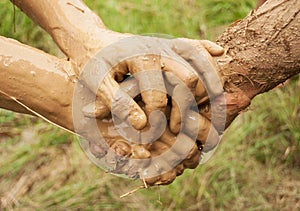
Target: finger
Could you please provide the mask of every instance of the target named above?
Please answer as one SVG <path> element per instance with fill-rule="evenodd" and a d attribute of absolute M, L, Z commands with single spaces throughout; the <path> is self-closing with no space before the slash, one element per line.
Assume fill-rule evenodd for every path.
<path fill-rule="evenodd" d="M 162 154 L 166 152 L 167 153 L 160 157 L 167 162 L 173 168 L 179 164 L 180 163 L 182 163 L 185 168 L 194 168 L 199 164 L 200 156 L 201 153 L 194 141 L 193 141 L 188 137 L 184 135 L 180 135 L 177 139 L 173 140 L 173 141 L 172 145 L 168 145 L 171 143 L 166 143 L 164 139 L 172 140 L 174 135 L 168 134 L 168 132 L 164 133 L 161 140 L 154 142 L 151 148 L 151 150 L 157 151 L 161 153 Z M 185 144 L 183 145 L 190 147 L 190 149 L 188 148 L 182 156 L 181 155 L 180 157 L 181 153 L 178 153 L 181 144 Z M 181 152 L 184 148 L 182 145 L 181 147 Z M 171 150 L 168 149 L 173 149 Z"/>
<path fill-rule="evenodd" d="M 89 149 L 92 154 L 97 158 L 101 158 L 105 156 L 107 153 L 107 152 L 103 146 L 99 143 L 93 142 L 94 141 L 89 141 Z"/>
<path fill-rule="evenodd" d="M 153 156 L 160 155 L 160 159 L 161 159 L 168 163 L 170 168 L 176 169 L 176 175 L 182 174 L 185 168 L 195 168 L 199 164 L 201 152 L 198 148 L 194 141 L 193 141 L 187 136 L 182 134 L 178 137 L 166 130 L 164 134 L 161 137 L 161 139 L 153 143 L 151 147 L 151 151 Z M 161 179 L 160 178 L 156 178 L 156 181 Z"/>
<path fill-rule="evenodd" d="M 185 39 L 174 39 L 172 43 L 172 47 L 175 52 L 191 64 L 204 80 L 204 82 L 207 88 L 208 94 L 213 97 L 219 95 L 223 92 L 223 87 L 221 81 L 218 76 L 217 68 L 211 56 L 201 44 L 199 41 L 196 46 L 195 42 Z"/>
<path fill-rule="evenodd" d="M 219 141 L 219 136 L 218 132 L 209 120 L 196 112 L 190 110 L 190 111 L 187 112 L 187 118 L 184 130 L 186 133 L 193 137 L 196 131 L 197 133 L 197 140 L 201 141 L 201 142 L 203 146 L 203 151 L 206 152 L 210 151 L 218 145 Z"/>
<path fill-rule="evenodd" d="M 166 72 L 164 75 L 166 79 L 169 84 L 172 84 L 172 86 L 175 86 L 172 93 L 172 104 L 170 122 L 170 130 L 175 134 L 179 133 L 181 126 L 181 124 L 184 124 L 182 117 L 185 117 L 185 115 L 187 111 L 194 101 L 194 97 L 189 89 L 181 80 L 177 78 L 174 74 Z"/>
<path fill-rule="evenodd" d="M 122 168 L 122 172 L 126 174 L 128 176 L 132 178 L 142 177 L 140 172 L 145 169 L 150 165 L 151 161 L 151 154 L 148 150 L 144 145 L 133 145 L 131 151 L 131 155 L 128 161 Z"/>
<path fill-rule="evenodd" d="M 199 164 L 200 160 L 201 152 L 198 148 L 196 144 L 195 144 L 191 150 L 189 154 L 183 162 L 182 162 L 185 168 L 189 168 L 192 169 L 196 168 Z"/>
<path fill-rule="evenodd" d="M 196 87 L 195 97 L 196 99 L 197 105 L 199 105 L 203 103 L 207 102 L 207 101 L 209 98 L 207 93 L 205 87 L 201 81 L 202 80 L 199 80 Z"/>
<path fill-rule="evenodd" d="M 95 94 L 97 94 L 99 86 L 99 84 L 107 74 L 109 69 L 107 65 L 103 60 L 95 58 L 93 58 L 86 64 L 85 69 L 81 74 L 79 79 L 81 83 L 88 87 L 90 91 L 91 91 Z M 110 112 L 108 107 L 106 103 L 102 102 L 102 98 L 96 95 L 96 99 L 95 102 L 90 103 L 83 107 L 82 110 L 84 116 L 89 117 L 96 117 L 101 119 L 108 116 Z"/>
<path fill-rule="evenodd" d="M 167 185 L 171 183 L 176 179 L 177 173 L 176 169 L 173 169 L 161 175 L 160 181 L 155 183 L 157 184 L 155 185 Z"/>
<path fill-rule="evenodd" d="M 140 140 L 142 144 L 150 144 L 154 142 L 159 139 L 165 130 L 167 123 L 167 121 L 165 115 L 162 111 L 156 110 L 152 112 L 151 112 L 148 118 L 149 125 L 146 126 L 141 132 L 140 136 Z"/>
<path fill-rule="evenodd" d="M 207 40 L 200 40 L 200 42 L 209 53 L 213 56 L 219 56 L 223 54 L 224 52 L 224 48 L 211 41 Z"/>
<path fill-rule="evenodd" d="M 120 88 L 125 92 L 132 98 L 136 97 L 140 92 L 139 90 L 139 86 L 138 82 L 135 78 L 131 76 L 132 77 L 128 77 L 127 79 L 120 83 Z"/>
<path fill-rule="evenodd" d="M 159 157 L 156 157 L 152 158 L 150 165 L 145 169 L 142 170 L 141 175 L 142 175 L 141 178 L 145 178 L 147 184 L 152 185 L 157 184 L 155 185 L 161 184 L 162 175 L 169 171 L 169 170 L 173 169 L 167 161 L 163 159 L 156 159 Z M 175 177 L 171 177 L 175 179 L 176 178 L 176 174 Z M 163 178 L 166 179 L 166 177 Z"/>
<path fill-rule="evenodd" d="M 210 105 L 207 105 L 203 107 L 199 107 L 199 113 L 209 119 L 210 119 L 214 118 L 213 122 L 214 126 L 218 131 L 220 133 L 224 132 L 224 131 L 241 111 L 245 109 L 250 105 L 251 101 L 251 100 L 244 92 L 240 91 L 237 91 L 233 93 L 226 93 L 226 92 L 222 95 L 219 96 L 212 101 Z"/>
<path fill-rule="evenodd" d="M 167 145 L 168 147 L 169 145 L 169 149 L 176 141 L 176 137 L 175 134 L 172 133 L 169 129 L 170 128 L 166 128 L 166 129 L 160 138 L 160 142 L 161 141 Z"/>
<path fill-rule="evenodd" d="M 186 61 L 179 60 L 175 60 L 168 57 L 162 57 L 161 60 L 163 66 L 163 70 L 167 72 L 174 74 L 174 78 L 170 73 L 168 82 L 172 86 L 166 86 L 168 93 L 173 93 L 173 98 L 183 100 L 182 96 L 185 96 L 189 92 L 197 96 L 199 91 L 203 92 L 200 96 L 206 96 L 205 89 L 198 77 L 197 73 L 193 69 Z M 181 120 L 181 116 L 184 116 L 185 109 L 189 108 L 188 107 L 190 102 L 186 101 L 186 102 L 182 108 L 175 102 L 172 103 L 170 123 L 171 132 L 178 133 L 180 129 Z M 190 90 L 186 90 L 181 87 L 177 87 L 174 92 L 173 87 L 179 84 L 185 85 Z M 194 99 L 194 96 L 190 95 L 190 100 Z M 181 79 L 184 83 L 180 82 Z M 201 99 L 199 96 L 199 101 Z M 175 95 L 174 97 L 174 93 L 176 93 Z"/>
<path fill-rule="evenodd" d="M 127 120 L 134 128 L 139 130 L 143 128 L 147 123 L 147 118 L 144 112 L 132 98 L 120 88 L 118 83 L 108 74 L 103 80 L 97 95 L 101 97 L 106 105 L 111 108 L 112 114 L 118 117 L 118 119 L 126 121 Z"/>
<path fill-rule="evenodd" d="M 141 108 L 136 104 L 132 98 L 127 94 L 120 89 L 119 84 L 115 81 L 113 77 L 115 76 L 113 71 L 109 71 L 109 66 L 105 60 L 101 59 L 94 59 L 86 65 L 85 70 L 81 75 L 81 79 L 80 80 L 86 84 L 92 92 L 93 92 L 100 98 L 107 108 L 112 109 L 114 108 L 114 112 L 111 113 L 115 115 L 121 120 L 128 120 L 131 125 L 136 129 L 142 129 L 147 123 L 147 118 L 145 114 Z M 88 115 L 93 112 L 90 104 L 85 113 Z M 124 73 L 127 71 L 123 67 Z"/>
<path fill-rule="evenodd" d="M 159 110 L 164 111 L 167 104 L 167 94 L 161 70 L 161 64 L 159 55 L 146 55 L 144 56 L 138 56 L 132 59 L 128 64 L 129 70 L 133 75 L 139 82 L 139 86 L 141 91 L 141 95 L 143 100 L 145 104 L 145 111 L 148 116 L 152 111 Z"/>
<path fill-rule="evenodd" d="M 168 170 L 175 167 L 182 161 L 180 157 L 173 151 L 169 149 L 173 146 L 170 146 L 161 140 L 158 140 L 154 142 L 153 143 L 151 146 L 151 151 L 153 156 L 153 160 L 160 159 L 158 160 L 163 160 L 168 164 L 167 168 L 164 169 L 167 170 Z"/>
<path fill-rule="evenodd" d="M 118 140 L 112 144 L 111 149 L 119 156 L 124 157 L 128 157 L 130 155 L 131 151 L 131 147 L 128 143 L 123 140 L 119 139 L 121 140 Z"/>
<path fill-rule="evenodd" d="M 95 102 L 90 103 L 82 108 L 82 113 L 83 111 L 84 116 L 92 118 L 97 117 L 95 118 L 101 119 L 105 118 L 109 116 L 110 112 L 109 108 L 97 97 L 95 101 Z"/>
<path fill-rule="evenodd" d="M 185 162 L 186 166 L 192 167 L 192 165 L 194 166 L 196 165 L 191 163 L 195 160 L 194 151 L 196 150 L 191 150 L 187 148 L 187 152 L 184 146 L 188 146 L 182 138 L 177 139 L 178 143 L 176 143 L 176 137 L 172 134 L 168 132 L 164 132 L 163 136 L 165 140 L 159 140 L 153 143 L 150 148 L 152 156 L 152 161 L 150 166 L 141 173 L 146 179 L 147 184 L 152 185 L 157 184 L 155 185 L 162 184 L 168 184 L 172 182 L 176 177 L 176 176 L 181 174 L 184 170 L 184 166 L 181 162 Z"/>
<path fill-rule="evenodd" d="M 199 79 L 197 74 L 193 68 L 184 60 L 176 56 L 176 57 L 169 58 L 171 57 L 162 56 L 164 57 L 161 57 L 161 61 L 162 69 L 165 71 L 173 73 L 176 76 L 184 82 L 188 88 L 190 88 L 192 92 L 194 91 Z"/>
<path fill-rule="evenodd" d="M 177 154 L 177 156 L 181 158 L 181 160 L 182 160 L 186 159 L 188 155 L 189 155 L 191 151 L 194 147 L 195 146 L 195 142 L 186 135 L 182 133 L 180 133 L 176 138 L 176 142 L 172 145 L 171 150 Z"/>

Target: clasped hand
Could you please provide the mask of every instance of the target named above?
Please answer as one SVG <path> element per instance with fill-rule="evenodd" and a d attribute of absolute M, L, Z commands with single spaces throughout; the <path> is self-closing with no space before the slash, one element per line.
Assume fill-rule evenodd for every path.
<path fill-rule="evenodd" d="M 103 49 L 89 61 L 79 79 L 96 95 L 96 101 L 83 107 L 83 114 L 89 118 L 95 117 L 99 120 L 113 118 L 121 124 L 125 122 L 130 132 L 125 131 L 121 141 L 108 141 L 116 153 L 123 156 L 143 159 L 152 157 L 157 152 L 151 146 L 156 146 L 155 141 L 166 144 L 165 138 L 172 139 L 184 128 L 187 137 L 197 132 L 195 144 L 200 151 L 208 152 L 219 142 L 218 132 L 209 120 L 193 110 L 191 102 L 196 102 L 196 106 L 207 102 L 208 98 L 213 98 L 223 93 L 223 86 L 219 80 L 217 68 L 212 57 L 223 54 L 223 48 L 207 40 L 200 41 L 180 38 L 176 39 L 167 39 L 154 37 L 134 36 L 119 41 Z M 151 112 L 160 111 L 167 116 L 167 127 L 157 135 L 161 128 L 161 118 L 151 120 Z M 193 167 L 199 163 L 199 151 L 188 158 L 177 158 L 189 160 L 182 168 Z M 113 171 L 124 173 L 132 177 L 132 171 L 139 171 L 140 167 L 128 164 L 125 169 L 123 164 L 120 168 Z M 156 176 L 155 179 L 147 180 L 149 184 L 164 184 L 170 182 L 170 178 L 164 179 L 160 176 Z M 183 169 L 178 167 L 180 162 L 177 163 L 171 174 L 177 176 Z M 162 175 L 170 175 L 170 170 L 160 162 L 161 168 L 165 170 Z M 143 135 L 136 135 L 136 130 L 147 135 L 151 142 L 144 140 Z M 138 150 L 147 151 L 147 156 L 140 156 L 136 150 L 138 145 Z M 94 140 L 91 148 L 98 144 Z M 138 92 L 139 97 L 135 96 Z M 96 153 L 93 148 L 91 151 Z"/>

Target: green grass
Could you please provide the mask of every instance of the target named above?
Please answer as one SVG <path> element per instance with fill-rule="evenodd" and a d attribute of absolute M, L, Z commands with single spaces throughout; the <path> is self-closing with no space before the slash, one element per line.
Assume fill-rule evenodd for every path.
<path fill-rule="evenodd" d="M 164 187 L 142 190 L 121 200 L 119 196 L 139 186 L 141 182 L 124 179 L 107 174 L 90 162 L 80 148 L 75 137 L 36 118 L 0 110 L 0 208 L 19 210 L 160 210 L 242 210 L 294 210 L 300 207 L 300 90 L 299 76 L 295 78 L 286 86 L 256 97 L 248 111 L 240 115 L 227 131 L 217 151 L 210 161 L 194 170 L 188 170 L 172 184 Z M 140 34 L 149 33 L 159 33 L 198 39 L 208 38 L 213 40 L 230 23 L 245 16 L 256 3 L 251 0 L 202 0 L 185 0 L 181 1 L 169 0 L 153 1 L 129 0 L 123 1 L 117 0 L 97 1 L 87 0 L 86 3 L 96 12 L 101 15 L 106 25 L 113 30 Z M 56 55 L 60 53 L 48 35 L 33 23 L 16 8 L 15 22 L 13 22 L 13 6 L 7 1 L 0 1 L 0 35 L 17 39 L 22 42 L 39 48 Z"/>

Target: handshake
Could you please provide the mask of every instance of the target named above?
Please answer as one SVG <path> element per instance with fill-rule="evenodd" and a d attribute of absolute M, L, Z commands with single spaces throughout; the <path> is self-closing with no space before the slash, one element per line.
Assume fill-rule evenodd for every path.
<path fill-rule="evenodd" d="M 212 57 L 222 55 L 223 48 L 209 41 L 204 40 L 200 41 L 187 39 L 170 39 L 142 36 L 131 36 L 114 43 L 104 48 L 93 57 L 85 66 L 76 85 L 73 100 L 73 116 L 75 131 L 83 137 L 81 142 L 84 150 L 90 158 L 98 165 L 111 173 L 124 175 L 131 178 L 142 179 L 146 185 L 158 185 L 169 184 L 187 168 L 194 168 L 206 159 L 204 155 L 209 155 L 219 142 L 220 136 L 225 127 L 225 109 L 219 107 L 226 104 L 223 92 L 223 85 L 218 75 L 218 69 Z M 215 107 L 214 101 L 218 101 Z"/>

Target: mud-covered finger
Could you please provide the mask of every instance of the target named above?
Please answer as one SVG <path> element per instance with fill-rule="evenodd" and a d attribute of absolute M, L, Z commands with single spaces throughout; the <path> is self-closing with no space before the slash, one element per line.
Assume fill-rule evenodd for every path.
<path fill-rule="evenodd" d="M 216 66 L 215 67 L 214 62 L 213 60 L 206 50 L 201 50 L 196 53 L 190 58 L 192 66 L 198 71 L 203 80 L 203 82 L 206 86 L 206 90 L 209 95 L 209 96 L 214 97 L 219 95 L 224 92 L 223 91 L 223 86 L 221 80 L 218 75 L 218 70 Z"/>
<path fill-rule="evenodd" d="M 138 79 L 142 97 L 144 104 L 145 102 L 145 111 L 148 116 L 151 112 L 157 110 L 164 111 L 167 105 L 167 91 L 166 91 L 162 73 L 161 71 L 146 71 L 138 73 L 134 76 Z"/>
<path fill-rule="evenodd" d="M 202 84 L 202 80 L 199 80 L 196 87 L 195 97 L 196 99 L 197 105 L 199 105 L 207 102 L 209 98 L 208 94 L 203 83 Z"/>
<path fill-rule="evenodd" d="M 218 75 L 218 69 L 215 64 L 213 59 L 207 50 L 202 46 L 200 42 L 197 46 L 192 45 L 190 40 L 186 39 L 174 39 L 172 47 L 175 52 L 191 64 L 191 65 L 200 75 L 204 80 L 209 96 L 217 96 L 223 93 L 223 86 L 221 81 Z"/>
<path fill-rule="evenodd" d="M 103 103 L 99 97 L 97 97 L 95 101 L 88 104 L 82 108 L 82 113 L 83 111 L 84 116 L 92 118 L 95 118 L 102 119 L 108 116 L 109 116 L 110 112 L 109 108 Z"/>
<path fill-rule="evenodd" d="M 224 48 L 213 42 L 208 40 L 199 40 L 199 41 L 209 53 L 213 56 L 219 56 L 223 54 L 224 52 Z M 195 42 L 198 40 L 194 40 Z"/>
<path fill-rule="evenodd" d="M 174 87 L 172 93 L 172 104 L 170 120 L 170 129 L 173 133 L 177 134 L 180 130 L 182 124 L 186 124 L 183 121 L 186 113 L 194 101 L 196 105 L 196 103 L 193 95 L 189 88 L 173 74 L 171 73 L 166 72 L 164 75 L 168 83 L 173 85 Z"/>
<path fill-rule="evenodd" d="M 194 91 L 198 82 L 199 78 L 197 72 L 184 60 L 180 58 L 176 57 L 171 57 L 173 58 L 167 57 L 161 57 L 161 61 L 162 69 L 167 72 L 169 72 L 173 74 L 179 79 L 183 81 L 190 90 L 194 93 Z"/>
<path fill-rule="evenodd" d="M 127 79 L 120 83 L 120 88 L 125 92 L 131 97 L 133 98 L 137 96 L 140 92 L 139 90 L 139 86 L 138 82 L 135 78 L 131 76 L 132 77 L 128 77 Z"/>
<path fill-rule="evenodd" d="M 121 120 L 126 120 L 136 129 L 142 129 L 147 123 L 147 118 L 144 112 L 136 102 L 126 93 L 122 90 L 117 82 L 109 75 L 105 77 L 98 91 L 97 95 L 100 96 L 103 101 L 107 106 L 111 108 L 112 115 L 116 116 Z"/>
<path fill-rule="evenodd" d="M 131 59 L 127 62 L 129 70 L 133 77 L 137 79 L 141 93 L 142 98 L 145 104 L 145 111 L 148 116 L 152 111 L 157 110 L 165 111 L 164 110 L 167 104 L 167 95 L 161 69 L 160 55 L 148 54 L 150 55 L 144 55 L 135 57 Z"/>
<path fill-rule="evenodd" d="M 196 168 L 199 164 L 200 160 L 201 152 L 197 146 L 196 143 L 193 148 L 191 150 L 189 154 L 186 158 L 182 163 L 186 169 L 187 168 L 193 169 Z"/>
<path fill-rule="evenodd" d="M 209 120 L 205 117 L 201 115 L 194 111 L 188 111 L 186 117 L 187 124 L 185 124 L 185 126 L 184 131 L 191 136 L 195 136 L 196 134 L 197 140 L 201 141 L 201 142 L 203 146 L 203 151 L 206 152 L 210 151 L 218 145 L 220 138 L 218 132 Z"/>

